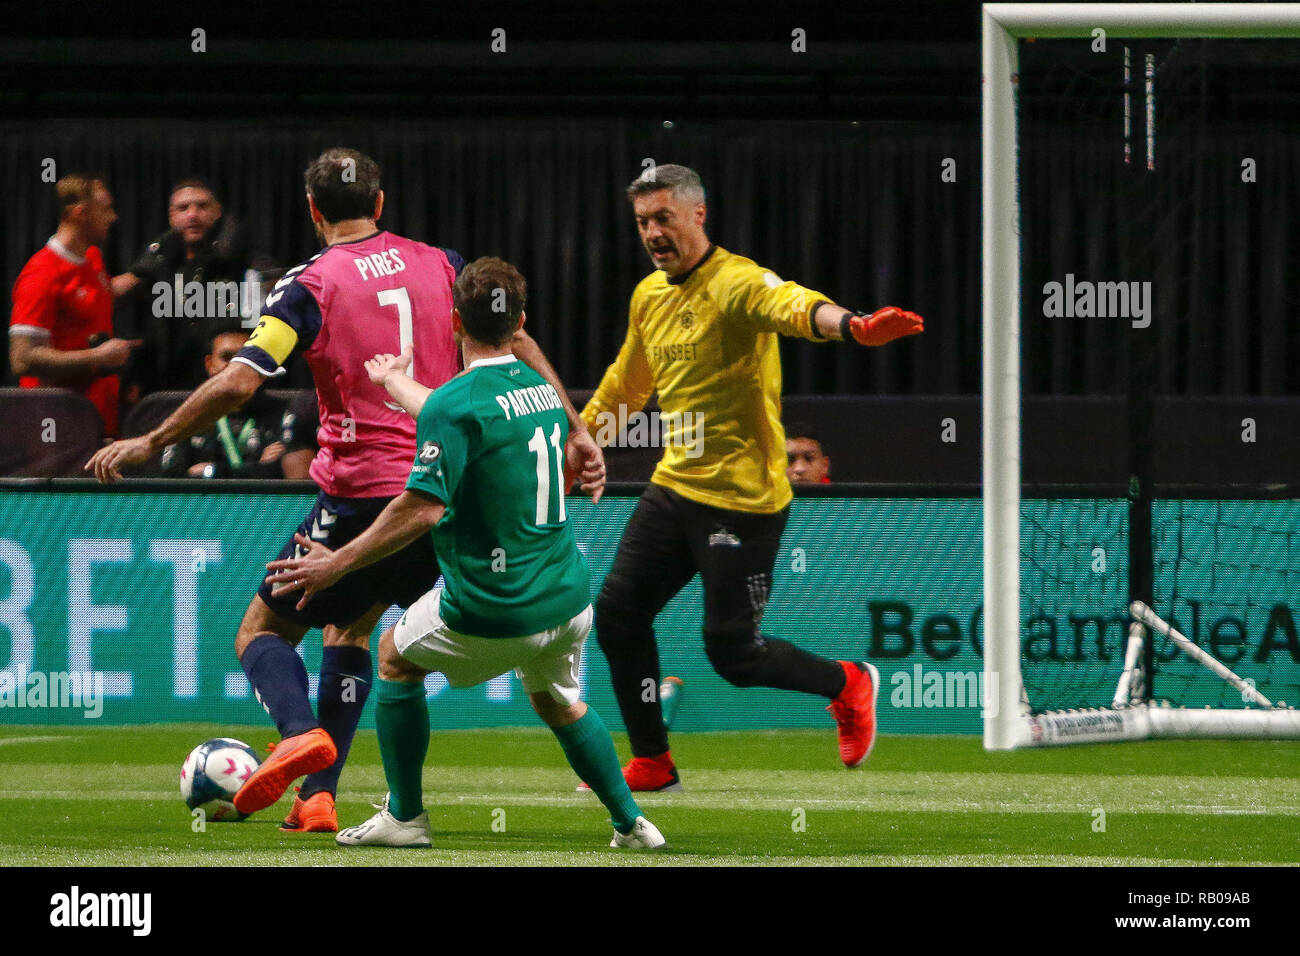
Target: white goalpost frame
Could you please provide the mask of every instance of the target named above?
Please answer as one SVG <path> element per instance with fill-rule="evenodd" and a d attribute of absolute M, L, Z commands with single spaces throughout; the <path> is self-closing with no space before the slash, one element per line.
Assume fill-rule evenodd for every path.
<path fill-rule="evenodd" d="M 1300 38 L 1300 3 L 985 3 L 982 7 L 982 115 L 983 365 L 982 442 L 985 671 L 986 687 L 996 688 L 997 700 L 985 702 L 984 745 L 986 750 L 1006 750 L 1029 744 L 1055 742 L 1040 739 L 1042 727 L 1031 727 L 1022 704 L 1023 683 L 1020 665 L 1020 312 L 1019 183 L 1017 132 L 1018 39 L 1027 37 L 1092 39 L 1094 29 L 1101 28 L 1109 38 Z M 1201 735 L 1238 736 L 1243 717 L 1259 717 L 1259 712 L 1201 711 L 1143 707 L 1078 715 L 1078 726 L 1068 732 L 1071 740 L 1140 739 L 1156 733 L 1178 733 L 1193 716 L 1199 719 Z M 1111 724 L 1092 737 L 1086 723 Z"/>

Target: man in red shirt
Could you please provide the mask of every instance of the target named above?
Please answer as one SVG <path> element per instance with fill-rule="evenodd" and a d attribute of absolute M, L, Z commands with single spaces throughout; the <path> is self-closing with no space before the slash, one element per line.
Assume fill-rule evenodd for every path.
<path fill-rule="evenodd" d="M 13 288 L 13 308 L 10 324 L 10 364 L 22 388 L 63 387 L 82 393 L 97 407 L 109 437 L 118 434 L 118 380 L 116 373 L 142 341 L 113 338 L 112 308 L 122 277 L 109 280 L 98 244 L 103 242 L 116 218 L 111 195 L 101 180 L 76 174 L 63 177 L 55 185 L 62 216 L 55 234 L 24 266 Z"/>

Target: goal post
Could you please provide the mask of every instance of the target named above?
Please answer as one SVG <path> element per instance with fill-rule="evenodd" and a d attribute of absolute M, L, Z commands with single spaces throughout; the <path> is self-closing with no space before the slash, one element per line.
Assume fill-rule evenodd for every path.
<path fill-rule="evenodd" d="M 1300 733 L 1296 713 L 1193 711 L 1152 707 L 1130 707 L 1060 715 L 1060 723 L 1029 721 L 1021 665 L 1021 276 L 1018 121 L 1019 39 L 1093 39 L 1098 28 L 1113 38 L 1275 39 L 1300 37 L 1300 3 L 987 3 L 982 6 L 982 291 L 983 373 L 982 439 L 985 678 L 996 699 L 985 703 L 984 745 L 989 751 L 1064 741 L 1139 739 L 1154 735 L 1293 736 Z M 1130 680 L 1134 662 L 1128 654 L 1123 679 Z M 1061 732 L 1060 739 L 1043 740 L 1044 730 Z"/>

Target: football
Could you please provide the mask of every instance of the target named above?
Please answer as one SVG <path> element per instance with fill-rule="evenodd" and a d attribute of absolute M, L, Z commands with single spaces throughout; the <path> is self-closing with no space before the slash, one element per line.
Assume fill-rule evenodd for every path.
<path fill-rule="evenodd" d="M 207 821 L 236 822 L 245 818 L 234 808 L 233 797 L 259 764 L 259 758 L 247 744 L 233 738 L 217 738 L 206 741 L 194 748 L 184 761 L 180 773 L 180 793 L 190 811 L 201 809 Z"/>

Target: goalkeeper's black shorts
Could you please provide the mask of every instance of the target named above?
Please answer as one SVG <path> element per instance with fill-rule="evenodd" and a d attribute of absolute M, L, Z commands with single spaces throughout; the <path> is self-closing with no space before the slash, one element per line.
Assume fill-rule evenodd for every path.
<path fill-rule="evenodd" d="M 722 509 L 694 502 L 669 489 L 651 483 L 641 497 L 624 531 L 613 565 L 602 586 L 600 603 L 639 624 L 650 621 L 699 572 L 704 592 L 704 632 L 720 633 L 751 629 L 755 634 L 768 599 L 775 561 L 788 517 L 788 507 L 773 514 L 758 514 Z"/>

